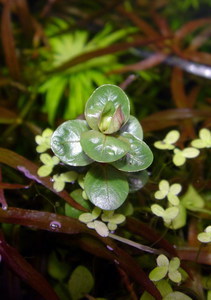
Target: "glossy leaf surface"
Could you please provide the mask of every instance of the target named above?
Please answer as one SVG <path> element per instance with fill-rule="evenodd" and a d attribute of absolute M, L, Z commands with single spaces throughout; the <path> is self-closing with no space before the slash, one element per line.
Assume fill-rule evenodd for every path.
<path fill-rule="evenodd" d="M 148 172 L 145 170 L 138 172 L 134 172 L 126 173 L 127 178 L 129 183 L 129 187 L 130 193 L 136 192 L 137 191 L 143 187 L 147 182 L 149 177 Z"/>
<path fill-rule="evenodd" d="M 89 130 L 87 123 L 83 120 L 72 120 L 65 122 L 58 127 L 54 132 L 51 139 L 51 147 L 56 156 L 60 158 L 61 161 L 69 165 L 74 166 L 84 166 L 89 164 L 93 161 L 83 152 L 80 142 L 81 134 Z"/>
<path fill-rule="evenodd" d="M 136 117 L 130 115 L 128 122 L 120 129 L 120 134 L 126 133 L 130 133 L 132 135 L 136 138 L 140 140 L 143 140 L 143 130 L 141 125 L 137 118 L 134 118 Z"/>
<path fill-rule="evenodd" d="M 103 162 L 107 163 L 116 161 L 122 157 L 129 151 L 130 147 L 129 143 L 125 142 L 114 137 L 105 135 L 99 132 L 100 131 L 91 130 L 87 132 L 84 132 L 81 136 L 81 144 L 84 151 L 89 157 L 98 162 Z"/>
<path fill-rule="evenodd" d="M 131 134 L 125 133 L 123 136 L 129 141 L 130 147 L 130 151 L 121 159 L 111 164 L 117 168 L 118 169 L 127 172 L 135 172 L 143 170 L 150 166 L 153 160 L 153 155 L 150 149 L 146 144 L 145 142 L 137 139 L 133 136 Z"/>
<path fill-rule="evenodd" d="M 111 166 L 107 165 L 98 165 L 100 166 L 95 166 L 90 169 L 86 175 L 84 184 L 86 192 L 90 200 L 95 206 L 99 207 L 104 210 L 113 210 L 119 207 L 125 201 L 129 191 L 129 188 L 127 180 L 125 176 Z"/>
<path fill-rule="evenodd" d="M 101 86 L 95 90 L 88 100 L 85 109 L 85 117 L 90 127 L 95 130 L 98 130 L 98 125 L 101 114 L 107 102 L 109 101 L 113 102 L 116 110 L 120 105 L 121 107 L 124 118 L 124 122 L 126 123 L 128 121 L 130 113 L 130 105 L 129 100 L 127 96 L 122 89 L 117 86 L 109 84 L 106 84 Z"/>

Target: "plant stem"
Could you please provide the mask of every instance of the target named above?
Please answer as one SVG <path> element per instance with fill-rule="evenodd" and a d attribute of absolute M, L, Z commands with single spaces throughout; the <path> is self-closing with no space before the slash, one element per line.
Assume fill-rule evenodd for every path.
<path fill-rule="evenodd" d="M 129 245 L 133 247 L 137 248 L 143 251 L 155 254 L 166 254 L 164 255 L 168 256 L 170 255 L 163 250 L 160 250 L 152 248 L 148 246 L 143 245 L 138 243 L 125 238 L 119 236 L 114 234 L 109 233 L 108 237 L 109 236 L 111 238 L 119 241 Z"/>

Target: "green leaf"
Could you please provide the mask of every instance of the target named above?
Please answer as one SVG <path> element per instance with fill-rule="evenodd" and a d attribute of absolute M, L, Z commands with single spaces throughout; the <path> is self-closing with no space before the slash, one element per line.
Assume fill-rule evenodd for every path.
<path fill-rule="evenodd" d="M 145 142 L 138 139 L 131 135 L 131 134 L 126 133 L 122 136 L 127 139 L 130 145 L 130 149 L 128 153 L 122 158 L 119 160 L 111 164 L 114 166 L 118 169 L 127 172 L 135 172 L 143 170 L 150 166 L 153 160 L 153 155 L 150 149 Z"/>
<path fill-rule="evenodd" d="M 72 120 L 71 121 L 67 121 L 60 125 L 54 132 L 51 139 L 51 147 L 56 156 L 58 156 L 62 162 L 72 166 L 84 166 L 89 164 L 93 161 L 84 153 L 80 143 L 81 135 L 84 132 L 88 131 L 89 129 L 85 120 Z"/>
<path fill-rule="evenodd" d="M 204 207 L 204 201 L 202 197 L 200 195 L 192 185 L 189 185 L 188 189 L 184 196 L 181 198 L 181 202 L 185 208 L 186 208 L 192 211 L 197 211 L 197 209 L 200 209 Z"/>
<path fill-rule="evenodd" d="M 158 281 L 164 278 L 166 275 L 168 271 L 168 266 L 159 266 L 161 267 L 157 267 L 152 270 L 149 275 L 150 280 L 154 281 Z"/>
<path fill-rule="evenodd" d="M 99 207 L 104 210 L 113 210 L 121 206 L 126 199 L 129 191 L 129 188 L 127 180 L 125 176 L 117 170 L 112 167 L 108 165 L 99 165 L 91 168 L 87 173 L 85 177 L 84 187 L 87 194 L 90 200 L 95 206 Z"/>
<path fill-rule="evenodd" d="M 137 191 L 143 187 L 148 181 L 149 177 L 148 172 L 145 170 L 137 172 L 135 172 L 125 173 L 127 177 L 129 185 L 129 192 L 132 193 Z"/>
<path fill-rule="evenodd" d="M 164 297 L 173 291 L 171 285 L 169 284 L 167 280 L 162 280 L 158 282 L 157 281 L 156 286 L 160 292 L 162 296 L 163 297 Z"/>
<path fill-rule="evenodd" d="M 162 254 L 158 256 L 156 262 L 157 260 L 157 264 L 160 268 L 160 266 L 168 266 L 169 265 L 169 261 L 167 257 L 164 255 Z"/>
<path fill-rule="evenodd" d="M 85 208 L 89 210 L 91 209 L 91 205 L 90 201 L 84 200 L 84 198 L 82 196 L 82 190 L 80 189 L 76 189 L 78 190 L 74 190 L 70 195 L 75 201 Z M 83 212 L 83 211 L 76 209 L 72 206 L 67 203 L 65 203 L 65 215 L 74 218 L 78 218 Z"/>
<path fill-rule="evenodd" d="M 68 287 L 71 297 L 72 300 L 78 300 L 85 296 L 87 294 L 89 294 L 92 289 L 94 285 L 94 279 L 90 271 L 85 267 L 81 265 L 80 265 L 73 271 L 70 278 L 68 282 Z"/>
<path fill-rule="evenodd" d="M 181 228 L 186 225 L 187 214 L 186 209 L 181 203 L 179 206 L 177 206 L 179 210 L 178 215 L 170 222 L 172 223 L 165 223 L 166 228 L 167 227 L 175 230 Z"/>
<path fill-rule="evenodd" d="M 41 86 L 41 91 L 47 92 L 46 93 L 46 100 L 45 107 L 48 114 L 48 119 L 50 123 L 53 123 L 56 113 L 58 107 L 67 82 L 66 78 L 63 76 L 55 76 L 57 77 L 52 77 L 49 81 L 48 79 L 49 84 L 47 88 L 43 85 L 43 90 Z"/>
<path fill-rule="evenodd" d="M 64 279 L 68 275 L 70 268 L 65 261 L 62 260 L 62 256 L 61 253 L 58 257 L 55 251 L 53 251 L 50 255 L 48 259 L 48 273 L 49 273 L 51 277 L 60 281 Z M 59 258 L 60 256 L 60 260 Z"/>
<path fill-rule="evenodd" d="M 151 209 L 154 214 L 159 217 L 163 217 L 163 216 L 165 212 L 165 210 L 161 206 L 157 204 L 153 204 L 152 206 L 151 204 Z"/>
<path fill-rule="evenodd" d="M 175 257 L 171 259 L 169 265 L 169 271 L 172 272 L 176 271 L 179 267 L 180 265 L 180 261 L 178 257 Z"/>
<path fill-rule="evenodd" d="M 176 283 L 180 283 L 182 279 L 182 277 L 179 271 L 175 270 L 176 271 L 169 271 L 168 276 L 170 280 Z"/>
<path fill-rule="evenodd" d="M 143 140 L 143 130 L 141 125 L 137 118 L 134 118 L 136 117 L 130 115 L 128 122 L 120 129 L 120 135 L 122 135 L 124 133 L 128 133 L 132 135 L 136 138 L 140 140 Z"/>
<path fill-rule="evenodd" d="M 114 137 L 105 135 L 99 132 L 100 131 L 91 130 L 90 131 L 84 132 L 81 136 L 81 144 L 84 151 L 89 157 L 98 162 L 103 162 L 107 163 L 109 162 L 113 162 L 124 156 L 129 150 L 130 149 L 130 145 L 126 142 L 118 139 Z"/>
<path fill-rule="evenodd" d="M 129 100 L 127 96 L 122 89 L 117 86 L 109 84 L 105 84 L 97 88 L 93 93 L 88 100 L 86 104 L 85 111 L 85 117 L 90 127 L 95 130 L 98 130 L 98 125 L 101 114 L 107 102 L 109 101 L 113 102 L 116 110 L 120 105 L 121 107 L 124 118 L 124 124 L 128 121 L 130 113 L 130 105 Z"/>
<path fill-rule="evenodd" d="M 169 294 L 162 299 L 165 300 L 191 300 L 193 299 L 183 293 L 179 292 L 173 292 Z"/>
<path fill-rule="evenodd" d="M 96 231 L 99 235 L 103 237 L 107 237 L 109 233 L 108 227 L 101 221 L 95 220 L 94 223 L 94 227 Z"/>
<path fill-rule="evenodd" d="M 100 131 L 106 134 L 111 134 L 118 131 L 124 122 L 124 117 L 121 108 L 121 106 L 118 106 L 116 110 L 115 107 L 112 101 L 108 101 L 105 106 L 101 115 L 99 123 L 99 127 Z"/>

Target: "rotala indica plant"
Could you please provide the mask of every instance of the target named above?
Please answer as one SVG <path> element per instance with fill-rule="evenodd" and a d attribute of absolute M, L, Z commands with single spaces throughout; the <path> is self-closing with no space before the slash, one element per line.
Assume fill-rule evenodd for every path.
<path fill-rule="evenodd" d="M 147 176 L 145 169 L 152 163 L 153 155 L 150 149 L 143 140 L 143 133 L 142 128 L 138 120 L 134 117 L 130 115 L 130 103 L 128 98 L 122 89 L 114 85 L 107 84 L 101 86 L 95 90 L 86 103 L 85 112 L 85 120 L 79 120 L 79 119 L 67 121 L 60 125 L 54 132 L 51 139 L 51 148 L 55 155 L 65 164 L 71 166 L 78 167 L 91 165 L 86 174 L 84 180 L 84 190 L 89 200 L 96 206 L 104 210 L 114 210 L 121 206 L 126 199 L 129 192 L 140 188 L 142 183 Z"/>

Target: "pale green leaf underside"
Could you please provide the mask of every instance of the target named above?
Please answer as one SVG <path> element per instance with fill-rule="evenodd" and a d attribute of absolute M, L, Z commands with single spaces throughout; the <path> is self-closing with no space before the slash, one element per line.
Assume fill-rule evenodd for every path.
<path fill-rule="evenodd" d="M 98 162 L 103 162 L 107 163 L 116 161 L 122 157 L 129 151 L 130 147 L 128 143 L 111 136 L 108 136 L 103 134 L 98 131 L 93 130 L 89 130 L 91 131 L 85 132 L 81 135 L 81 144 L 84 151 L 89 157 Z"/>
<path fill-rule="evenodd" d="M 104 210 L 112 210 L 116 209 L 123 204 L 124 200 L 125 201 L 129 191 L 128 183 L 126 177 L 117 170 L 112 167 L 108 165 L 99 165 L 91 168 L 87 173 L 85 177 L 85 183 L 84 181 L 85 190 L 91 202 L 96 206 Z"/>
<path fill-rule="evenodd" d="M 130 105 L 129 100 L 127 96 L 122 89 L 117 86 L 109 84 L 105 84 L 96 89 L 87 101 L 85 109 L 85 117 L 90 127 L 95 130 L 98 130 L 98 127 L 99 119 L 104 107 L 108 101 L 113 101 L 114 105 L 116 109 L 120 104 L 121 106 L 122 112 L 124 116 L 125 122 L 127 122 L 129 118 L 130 112 Z"/>
<path fill-rule="evenodd" d="M 51 140 L 51 147 L 56 156 L 60 158 L 61 161 L 69 165 L 76 166 L 84 166 L 90 164 L 92 161 L 84 152 L 80 144 L 81 134 L 89 130 L 87 123 L 83 120 L 71 120 L 64 123 L 57 128 L 53 134 Z"/>

